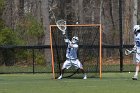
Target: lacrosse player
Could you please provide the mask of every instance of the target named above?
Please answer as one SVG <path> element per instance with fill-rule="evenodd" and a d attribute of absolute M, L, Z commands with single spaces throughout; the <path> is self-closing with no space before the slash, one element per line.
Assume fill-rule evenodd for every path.
<path fill-rule="evenodd" d="M 84 72 L 83 67 L 81 63 L 77 57 L 78 43 L 77 45 L 78 41 L 78 37 L 76 36 L 74 36 L 71 41 L 69 39 L 65 39 L 65 42 L 68 43 L 67 49 L 66 52 L 66 58 L 67 58 L 65 62 L 64 62 L 62 67 L 61 70 L 61 74 L 58 78 L 58 79 L 62 79 L 63 78 L 63 74 L 65 69 L 68 69 L 72 66 L 76 67 L 74 68 L 78 70 L 80 69 L 82 72 L 84 76 L 83 75 L 83 79 L 87 79 L 87 77 L 85 71 Z"/>
<path fill-rule="evenodd" d="M 135 69 L 135 73 L 133 77 L 132 78 L 133 80 L 137 80 L 138 78 L 138 74 L 140 66 L 140 25 L 135 25 L 133 29 L 135 36 L 135 45 L 133 49 L 133 51 L 137 51 L 135 52 L 136 54 L 135 62 L 136 66 Z"/>

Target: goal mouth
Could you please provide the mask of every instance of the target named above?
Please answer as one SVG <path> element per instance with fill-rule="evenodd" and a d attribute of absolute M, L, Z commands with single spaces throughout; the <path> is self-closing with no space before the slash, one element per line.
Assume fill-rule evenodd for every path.
<path fill-rule="evenodd" d="M 67 35 L 70 40 L 71 40 L 72 37 L 76 35 L 77 37 L 78 35 L 79 40 L 78 44 L 79 44 L 78 54 L 78 58 L 82 64 L 86 72 L 88 77 L 102 77 L 102 71 L 101 67 L 102 63 L 102 33 L 101 24 L 92 24 L 82 25 L 76 24 L 78 25 L 66 25 L 67 29 Z M 57 78 L 60 74 L 61 72 L 61 68 L 63 64 L 66 59 L 66 50 L 67 46 L 65 42 L 64 43 L 64 38 L 62 34 L 57 27 L 57 25 L 50 25 L 50 43 L 51 47 L 52 63 L 52 68 L 53 78 Z M 72 67 L 64 72 L 64 77 L 78 78 L 82 78 L 82 74 L 81 72 L 76 70 L 76 69 Z"/>

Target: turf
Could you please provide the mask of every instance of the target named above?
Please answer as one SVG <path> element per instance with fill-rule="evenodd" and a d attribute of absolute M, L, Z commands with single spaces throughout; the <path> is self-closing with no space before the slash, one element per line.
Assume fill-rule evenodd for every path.
<path fill-rule="evenodd" d="M 134 73 L 130 73 L 126 72 L 128 73 L 103 73 L 102 78 L 103 79 L 95 78 L 88 78 L 87 80 L 79 79 L 71 79 L 53 80 L 51 74 L 1 74 L 0 77 L 0 93 L 135 93 L 139 92 L 140 84 L 140 80 L 135 80 L 135 81 L 131 79 Z"/>

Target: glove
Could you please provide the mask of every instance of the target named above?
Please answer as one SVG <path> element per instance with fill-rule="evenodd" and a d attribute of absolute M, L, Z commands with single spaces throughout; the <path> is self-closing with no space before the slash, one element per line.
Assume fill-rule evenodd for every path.
<path fill-rule="evenodd" d="M 62 34 L 65 35 L 65 31 L 62 31 Z"/>
<path fill-rule="evenodd" d="M 131 53 L 135 53 L 137 49 L 136 44 L 131 51 L 133 52 Z"/>
<path fill-rule="evenodd" d="M 64 39 L 64 40 L 67 44 L 69 41 L 69 39 Z"/>
<path fill-rule="evenodd" d="M 70 43 L 71 45 L 71 41 L 69 39 L 65 39 L 63 40 L 67 43 Z"/>

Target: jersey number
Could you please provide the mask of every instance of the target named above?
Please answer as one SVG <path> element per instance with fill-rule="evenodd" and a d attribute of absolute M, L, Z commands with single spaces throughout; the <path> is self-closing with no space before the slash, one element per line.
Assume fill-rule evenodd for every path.
<path fill-rule="evenodd" d="M 140 47 L 140 41 L 136 41 L 136 46 L 139 47 Z"/>

